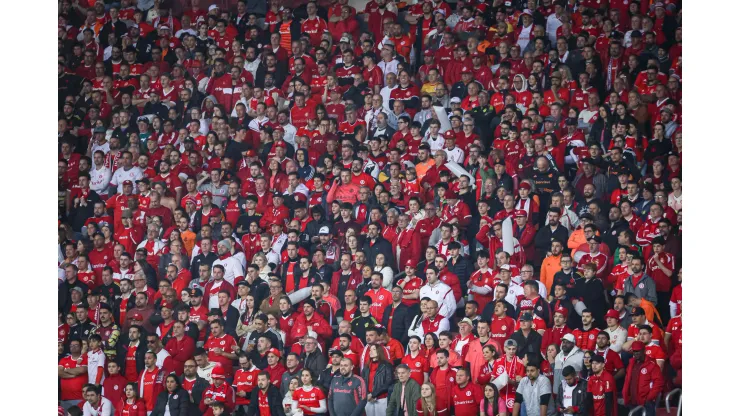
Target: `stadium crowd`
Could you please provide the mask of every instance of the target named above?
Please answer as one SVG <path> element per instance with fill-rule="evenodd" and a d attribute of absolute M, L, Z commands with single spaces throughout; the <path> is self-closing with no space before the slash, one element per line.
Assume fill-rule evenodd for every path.
<path fill-rule="evenodd" d="M 463 2 L 370 0 L 361 11 L 344 0 L 218 0 L 60 0 L 58 18 L 58 341 L 59 415 L 107 416 L 262 415 L 398 416 L 615 415 L 643 406 L 653 416 L 666 393 L 681 385 L 682 318 L 681 1 L 672 0 L 498 0 Z"/>

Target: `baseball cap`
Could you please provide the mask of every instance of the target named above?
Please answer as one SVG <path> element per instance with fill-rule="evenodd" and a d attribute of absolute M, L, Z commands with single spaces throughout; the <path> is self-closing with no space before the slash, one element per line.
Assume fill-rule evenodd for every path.
<path fill-rule="evenodd" d="M 633 316 L 638 316 L 647 315 L 642 307 L 633 307 L 631 312 Z"/>
<path fill-rule="evenodd" d="M 122 185 L 125 186 L 133 186 L 133 182 L 130 180 L 126 180 L 124 181 L 123 181 Z"/>
<path fill-rule="evenodd" d="M 632 344 L 631 349 L 632 347 L 632 351 L 641 351 L 645 349 L 645 345 L 643 342 L 639 341 L 634 341 Z"/>
<path fill-rule="evenodd" d="M 533 317 L 531 313 L 525 313 L 521 315 L 520 320 L 521 321 L 532 321 L 533 319 Z"/>
<path fill-rule="evenodd" d="M 561 342 L 562 340 L 566 340 L 570 342 L 575 343 L 575 338 L 573 334 L 566 334 L 561 338 Z"/>
<path fill-rule="evenodd" d="M 132 320 L 141 321 L 143 320 L 143 316 L 139 313 L 134 313 L 132 317 Z"/>
<path fill-rule="evenodd" d="M 197 288 L 194 288 L 190 290 L 190 296 L 193 297 L 202 297 L 203 295 L 203 293 L 201 289 Z"/>
<path fill-rule="evenodd" d="M 513 346 L 513 347 L 517 347 L 518 345 L 518 343 L 513 339 L 509 339 L 505 341 L 504 347 L 507 348 Z"/>
<path fill-rule="evenodd" d="M 458 97 L 453 97 L 452 99 L 451 97 L 450 103 L 461 103 L 461 99 Z"/>
<path fill-rule="evenodd" d="M 172 305 L 168 302 L 167 301 L 163 301 L 160 306 L 161 306 L 162 309 L 166 308 L 168 309 L 172 309 Z"/>
<path fill-rule="evenodd" d="M 515 217 L 526 217 L 528 216 L 526 210 L 515 210 Z"/>
<path fill-rule="evenodd" d="M 330 233 L 329 227 L 327 226 L 322 226 L 319 231 L 319 235 L 329 235 Z"/>
<path fill-rule="evenodd" d="M 416 265 L 414 261 L 410 259 L 408 259 L 405 264 L 406 267 L 416 267 Z"/>
<path fill-rule="evenodd" d="M 267 354 L 272 354 L 278 357 L 279 359 L 281 356 L 281 355 L 280 351 L 276 348 L 272 348 L 267 351 Z"/>
<path fill-rule="evenodd" d="M 504 264 L 499 267 L 500 272 L 502 270 L 511 271 L 511 268 L 509 264 Z"/>
<path fill-rule="evenodd" d="M 100 133 L 104 134 L 106 133 L 106 129 L 103 127 L 96 127 L 93 132 L 96 133 Z"/>
<path fill-rule="evenodd" d="M 545 117 L 544 122 L 553 122 L 554 124 L 555 120 L 554 117 L 550 116 L 546 116 L 548 117 Z"/>
<path fill-rule="evenodd" d="M 316 339 L 318 339 L 318 336 L 316 332 L 310 329 L 307 332 L 306 337 Z"/>
<path fill-rule="evenodd" d="M 464 318 L 458 322 L 458 326 L 462 324 L 467 324 L 471 326 L 472 328 L 473 324 L 472 321 L 470 318 L 466 317 Z"/>
<path fill-rule="evenodd" d="M 349 37 L 345 36 L 344 36 L 340 38 L 340 43 L 345 42 L 345 43 L 349 43 L 350 41 Z"/>
<path fill-rule="evenodd" d="M 600 244 L 602 241 L 602 239 L 598 236 L 595 235 L 588 239 L 588 242 L 592 242 L 592 241 L 598 244 Z"/>
<path fill-rule="evenodd" d="M 141 183 L 150 184 L 150 179 L 145 177 L 143 178 L 135 181 L 136 185 L 137 184 Z"/>

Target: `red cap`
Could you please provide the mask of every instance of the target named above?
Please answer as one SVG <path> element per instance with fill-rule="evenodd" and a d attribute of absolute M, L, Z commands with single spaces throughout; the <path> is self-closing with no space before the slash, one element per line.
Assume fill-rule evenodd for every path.
<path fill-rule="evenodd" d="M 645 345 L 643 342 L 639 341 L 634 341 L 632 344 L 631 349 L 632 347 L 632 351 L 641 351 L 645 349 Z"/>
<path fill-rule="evenodd" d="M 191 68 L 195 67 L 200 68 L 202 67 L 202 63 L 198 60 L 192 60 L 190 64 L 190 65 Z"/>
<path fill-rule="evenodd" d="M 267 354 L 272 354 L 278 357 L 279 359 L 281 356 L 281 354 L 277 348 L 272 348 L 267 351 Z"/>
<path fill-rule="evenodd" d="M 565 308 L 561 306 L 557 308 L 556 308 L 554 312 L 555 313 L 561 313 L 562 315 L 567 317 L 568 313 L 568 310 Z"/>
<path fill-rule="evenodd" d="M 217 363 L 213 369 L 212 368 L 211 377 L 213 379 L 225 379 L 225 370 L 221 364 Z"/>
<path fill-rule="evenodd" d="M 447 189 L 444 196 L 445 196 L 445 199 L 458 199 L 458 195 L 451 189 Z"/>
<path fill-rule="evenodd" d="M 604 319 L 609 318 L 619 319 L 619 312 L 614 309 L 610 309 L 606 314 Z"/>
<path fill-rule="evenodd" d="M 254 157 L 258 155 L 254 149 L 250 149 L 246 151 L 246 157 Z"/>
<path fill-rule="evenodd" d="M 143 316 L 139 313 L 134 313 L 132 317 L 132 320 L 143 321 Z"/>
<path fill-rule="evenodd" d="M 406 261 L 405 266 L 408 267 L 416 267 L 416 266 L 415 262 L 411 259 L 410 259 Z"/>
<path fill-rule="evenodd" d="M 524 210 L 515 210 L 515 217 L 527 217 L 528 215 L 526 211 Z"/>
<path fill-rule="evenodd" d="M 488 5 L 481 3 L 476 6 L 476 10 L 482 13 L 486 11 Z"/>
<path fill-rule="evenodd" d="M 430 49 L 426 49 L 424 52 L 424 56 L 434 56 L 434 52 Z"/>
<path fill-rule="evenodd" d="M 172 309 L 172 305 L 168 302 L 166 301 L 162 301 L 161 304 L 161 308 L 165 308 Z"/>
<path fill-rule="evenodd" d="M 447 130 L 443 135 L 443 136 L 445 139 L 450 138 L 456 139 L 456 135 L 454 131 L 451 129 L 449 130 Z"/>
<path fill-rule="evenodd" d="M 280 125 L 279 125 L 275 127 L 274 126 L 273 131 L 279 131 L 283 132 L 285 131 L 283 127 Z"/>
<path fill-rule="evenodd" d="M 524 189 L 531 190 L 531 186 L 529 182 L 523 181 L 525 182 L 520 183 L 519 188 L 520 189 Z"/>
<path fill-rule="evenodd" d="M 189 202 L 193 203 L 195 206 L 197 203 L 197 202 L 195 198 L 189 195 L 183 198 L 183 202 L 184 202 L 187 204 Z"/>
<path fill-rule="evenodd" d="M 294 196 L 295 200 L 299 202 L 305 202 L 307 201 L 307 197 L 305 194 L 298 192 L 294 194 Z"/>
<path fill-rule="evenodd" d="M 207 197 L 211 197 L 212 199 L 213 195 L 212 192 L 208 191 L 204 191 L 200 194 L 204 197 L 207 196 Z"/>
<path fill-rule="evenodd" d="M 476 50 L 477 51 L 475 51 L 471 54 L 471 58 L 474 57 L 482 57 L 484 56 L 481 52 Z"/>
<path fill-rule="evenodd" d="M 127 180 L 123 181 L 122 185 L 126 186 L 127 185 L 133 186 L 133 182 L 130 180 Z"/>
<path fill-rule="evenodd" d="M 460 72 L 461 74 L 466 73 L 472 73 L 472 68 L 471 68 L 467 66 L 463 66 Z"/>
<path fill-rule="evenodd" d="M 287 146 L 285 142 L 283 141 L 277 141 L 279 142 L 275 142 L 273 146 L 276 148 L 280 147 L 285 149 Z"/>

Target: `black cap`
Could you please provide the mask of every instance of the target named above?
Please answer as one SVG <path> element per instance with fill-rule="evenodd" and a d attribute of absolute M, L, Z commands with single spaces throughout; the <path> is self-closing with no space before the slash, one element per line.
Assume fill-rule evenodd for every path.
<path fill-rule="evenodd" d="M 304 303 L 304 305 L 308 305 L 312 307 L 314 309 L 316 309 L 316 304 L 314 300 L 309 298 Z"/>
<path fill-rule="evenodd" d="M 197 288 L 194 288 L 190 290 L 190 296 L 193 297 L 202 297 L 203 295 L 203 293 L 201 289 Z"/>
<path fill-rule="evenodd" d="M 528 313 L 521 314 L 520 321 L 532 321 L 533 319 L 533 318 L 532 314 Z"/>
<path fill-rule="evenodd" d="M 571 126 L 576 126 L 578 125 L 578 121 L 577 119 L 573 117 L 570 117 L 565 120 L 565 124 Z"/>
<path fill-rule="evenodd" d="M 366 57 L 370 58 L 374 61 L 378 60 L 377 59 L 376 54 L 372 52 L 368 52 L 363 54 L 362 53 L 362 58 L 366 58 Z"/>
<path fill-rule="evenodd" d="M 589 242 L 593 241 L 599 244 L 602 242 L 602 239 L 598 236 L 595 235 L 588 239 Z"/>
<path fill-rule="evenodd" d="M 111 312 L 113 312 L 113 310 L 111 306 L 109 304 L 105 303 L 100 303 L 99 305 L 99 309 L 101 310 L 105 309 Z"/>
<path fill-rule="evenodd" d="M 140 179 L 134 182 L 137 183 L 141 183 L 150 184 L 150 182 L 149 178 L 143 177 L 145 178 Z"/>
<path fill-rule="evenodd" d="M 243 280 L 238 283 L 237 282 L 237 286 L 247 286 L 248 288 L 249 284 L 247 281 Z"/>
<path fill-rule="evenodd" d="M 580 220 L 581 219 L 589 220 L 593 222 L 595 220 L 593 216 L 589 213 L 584 213 L 580 216 Z"/>
<path fill-rule="evenodd" d="M 587 158 L 582 158 L 581 161 L 583 163 L 587 163 L 591 165 L 595 165 L 596 164 L 594 159 L 590 157 L 585 157 Z"/>
<path fill-rule="evenodd" d="M 642 307 L 633 307 L 631 313 L 634 316 L 640 316 L 647 315 Z"/>

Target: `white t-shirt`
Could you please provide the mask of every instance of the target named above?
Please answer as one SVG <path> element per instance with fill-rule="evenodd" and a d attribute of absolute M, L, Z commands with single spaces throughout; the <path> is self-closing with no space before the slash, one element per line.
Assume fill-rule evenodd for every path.
<path fill-rule="evenodd" d="M 98 371 L 103 371 L 99 367 L 105 368 L 105 355 L 102 350 L 96 351 L 87 351 L 88 365 L 88 383 L 92 384 L 96 384 L 96 380 Z M 105 379 L 104 373 L 100 383 L 101 385 Z"/>
<path fill-rule="evenodd" d="M 572 406 L 573 392 L 576 387 L 576 385 L 572 386 L 569 386 L 565 380 L 563 380 L 562 389 L 563 387 L 563 402 L 562 406 L 566 408 Z"/>
<path fill-rule="evenodd" d="M 83 416 L 114 416 L 114 409 L 112 403 L 106 398 L 101 396 L 100 401 L 98 405 L 94 407 L 87 401 L 84 403 L 83 410 Z"/>
<path fill-rule="evenodd" d="M 117 193 L 123 193 L 122 185 L 124 181 L 129 180 L 133 182 L 142 178 L 143 174 L 142 170 L 138 166 L 134 166 L 127 171 L 122 167 L 118 168 L 113 174 L 110 183 L 115 186 L 117 186 Z M 134 193 L 138 193 L 138 187 L 134 185 Z"/>
<path fill-rule="evenodd" d="M 96 192 L 100 193 L 105 191 L 110 183 L 111 182 L 112 174 L 111 170 L 104 165 L 99 169 L 98 169 L 93 165 L 90 171 L 90 189 Z"/>

